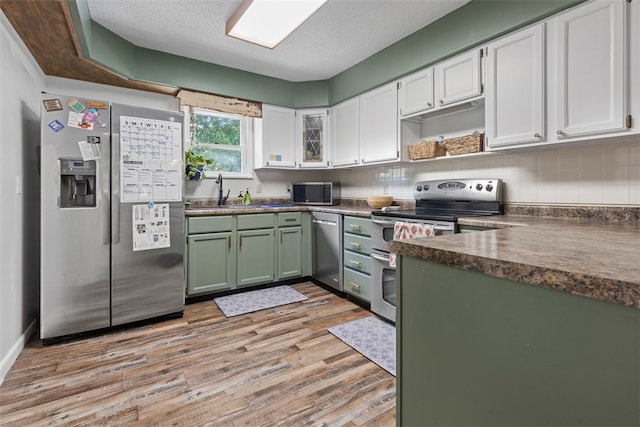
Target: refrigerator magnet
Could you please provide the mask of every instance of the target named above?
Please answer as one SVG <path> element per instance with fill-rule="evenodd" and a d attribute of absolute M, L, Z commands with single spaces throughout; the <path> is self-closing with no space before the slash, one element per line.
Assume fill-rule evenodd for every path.
<path fill-rule="evenodd" d="M 47 99 L 42 101 L 45 109 L 48 112 L 60 111 L 64 109 L 63 108 L 61 101 L 58 99 Z"/>
<path fill-rule="evenodd" d="M 77 113 L 80 113 L 85 110 L 85 106 L 77 100 L 75 99 L 71 99 L 68 103 L 69 108 L 73 111 Z"/>
<path fill-rule="evenodd" d="M 108 103 L 104 101 L 87 101 L 86 103 L 86 107 L 92 109 L 101 109 L 105 110 L 108 109 Z"/>
<path fill-rule="evenodd" d="M 78 113 L 70 111 L 68 119 L 67 126 L 75 128 L 83 129 L 88 130 L 93 130 L 93 123 L 88 121 L 84 119 L 84 115 L 82 113 Z"/>
<path fill-rule="evenodd" d="M 48 128 L 49 126 L 54 132 L 58 132 L 64 128 L 64 126 L 61 122 L 57 120 L 54 120 L 48 124 Z"/>

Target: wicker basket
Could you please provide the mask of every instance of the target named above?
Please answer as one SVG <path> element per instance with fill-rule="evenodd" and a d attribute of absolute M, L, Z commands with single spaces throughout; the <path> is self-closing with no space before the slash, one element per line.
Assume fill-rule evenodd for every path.
<path fill-rule="evenodd" d="M 451 155 L 456 155 L 474 153 L 483 151 L 483 145 L 484 133 L 474 133 L 474 134 L 453 138 L 446 139 L 446 150 Z"/>
<path fill-rule="evenodd" d="M 446 146 L 438 144 L 436 140 L 430 140 L 426 141 L 423 141 L 419 143 L 410 145 L 408 146 L 409 152 L 409 157 L 411 160 L 415 160 L 431 158 L 442 156 L 444 156 L 446 152 Z"/>

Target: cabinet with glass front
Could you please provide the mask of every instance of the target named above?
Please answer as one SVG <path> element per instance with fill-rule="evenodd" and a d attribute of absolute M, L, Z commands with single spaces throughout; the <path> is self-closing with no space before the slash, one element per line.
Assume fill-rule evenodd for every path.
<path fill-rule="evenodd" d="M 299 165 L 303 168 L 326 168 L 329 166 L 327 149 L 328 121 L 328 109 L 302 109 L 296 111 L 297 123 L 297 135 L 301 138 L 297 140 L 299 152 Z"/>

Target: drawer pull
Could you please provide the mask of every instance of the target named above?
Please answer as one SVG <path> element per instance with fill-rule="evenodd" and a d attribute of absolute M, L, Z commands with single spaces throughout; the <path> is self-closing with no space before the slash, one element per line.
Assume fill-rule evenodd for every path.
<path fill-rule="evenodd" d="M 285 218 L 286 223 L 287 222 L 296 221 L 296 218 Z"/>
<path fill-rule="evenodd" d="M 350 263 L 356 265 L 356 266 L 360 266 L 361 264 L 361 262 L 354 260 L 350 260 Z"/>
<path fill-rule="evenodd" d="M 356 242 L 350 242 L 350 245 L 354 247 L 360 248 L 361 246 L 361 244 Z"/>
<path fill-rule="evenodd" d="M 351 282 L 349 283 L 352 287 L 355 290 L 359 292 L 361 287 L 360 284 L 354 283 L 355 282 Z"/>
<path fill-rule="evenodd" d="M 350 224 L 350 228 L 356 230 L 360 230 L 361 228 L 362 227 L 358 224 Z"/>

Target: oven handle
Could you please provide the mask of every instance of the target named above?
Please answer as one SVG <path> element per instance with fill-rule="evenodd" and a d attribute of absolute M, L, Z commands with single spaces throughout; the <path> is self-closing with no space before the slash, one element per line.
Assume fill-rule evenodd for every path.
<path fill-rule="evenodd" d="M 434 230 L 437 231 L 454 231 L 454 227 L 450 226 L 436 226 L 438 225 L 434 226 Z"/>
<path fill-rule="evenodd" d="M 384 262 L 389 263 L 390 261 L 388 257 L 386 257 L 379 255 L 375 254 L 371 254 L 371 257 L 379 261 L 380 261 Z"/>
<path fill-rule="evenodd" d="M 395 221 L 387 221 L 375 219 L 372 219 L 371 222 L 375 224 L 382 225 L 386 225 L 395 226 Z"/>

